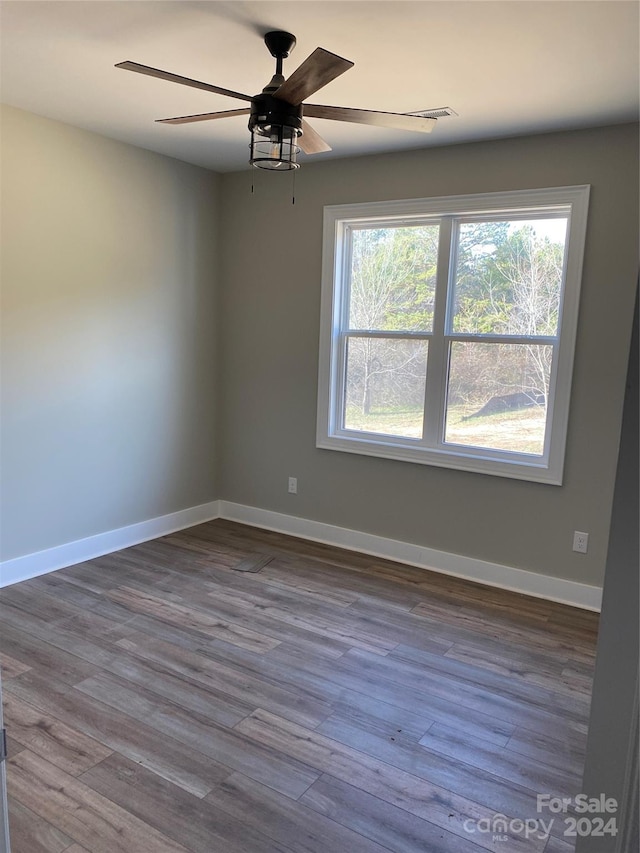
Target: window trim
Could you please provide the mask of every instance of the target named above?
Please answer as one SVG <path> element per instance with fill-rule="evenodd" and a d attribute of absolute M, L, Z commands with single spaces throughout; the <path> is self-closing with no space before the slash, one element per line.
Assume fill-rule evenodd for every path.
<path fill-rule="evenodd" d="M 320 448 L 558 485 L 562 482 L 584 251 L 590 185 L 576 186 L 328 206 L 324 207 L 317 433 L 316 446 Z M 456 224 L 450 217 L 490 218 L 539 216 L 543 208 L 569 208 L 565 257 L 565 274 L 557 340 L 550 385 L 545 442 L 548 451 L 542 457 L 463 445 L 425 446 L 425 439 L 418 440 L 338 429 L 341 404 L 335 405 L 333 400 L 344 400 L 344 385 L 341 318 L 348 288 L 350 254 L 348 243 L 349 225 L 380 224 L 381 219 L 396 219 L 398 225 L 442 219 L 438 255 L 439 281 L 447 281 L 447 288 L 437 287 L 432 334 L 414 336 L 435 338 L 437 321 L 443 330 L 443 344 L 440 348 L 446 359 L 449 339 L 471 340 L 482 337 L 488 344 L 495 337 L 508 344 L 508 336 L 478 336 L 456 333 L 446 327 L 447 306 L 453 295 L 450 278 L 456 247 L 452 232 Z M 431 423 L 430 436 L 442 433 L 444 383 L 446 379 L 441 357 L 439 365 L 426 367 L 437 380 L 427 384 L 426 399 L 438 399 L 438 419 Z M 535 338 L 537 344 L 544 341 L 541 336 Z"/>

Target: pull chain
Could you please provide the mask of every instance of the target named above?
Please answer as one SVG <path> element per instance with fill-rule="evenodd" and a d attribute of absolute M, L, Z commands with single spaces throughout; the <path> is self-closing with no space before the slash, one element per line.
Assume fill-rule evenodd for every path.
<path fill-rule="evenodd" d="M 292 205 L 295 205 L 295 187 L 296 175 L 297 169 L 293 169 L 293 175 L 292 196 Z"/>

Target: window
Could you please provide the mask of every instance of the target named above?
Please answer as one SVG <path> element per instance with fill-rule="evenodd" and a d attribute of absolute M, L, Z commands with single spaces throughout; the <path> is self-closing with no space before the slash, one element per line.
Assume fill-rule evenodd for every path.
<path fill-rule="evenodd" d="M 589 190 L 587 186 L 455 197 L 325 207 L 321 339 L 317 447 L 551 483 L 561 484 Z"/>

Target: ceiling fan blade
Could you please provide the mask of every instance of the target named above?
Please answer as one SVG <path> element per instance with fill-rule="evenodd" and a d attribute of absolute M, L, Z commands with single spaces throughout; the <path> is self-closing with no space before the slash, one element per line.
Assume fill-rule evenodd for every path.
<path fill-rule="evenodd" d="M 250 108 L 242 108 L 242 109 L 223 111 L 208 113 L 183 116 L 179 117 L 155 120 L 158 123 L 163 123 L 177 125 L 212 120 L 222 118 L 245 115 L 249 115 L 251 111 Z"/>
<path fill-rule="evenodd" d="M 247 101 L 251 101 L 251 96 L 240 93 L 161 70 L 134 62 L 130 61 L 117 63 L 115 67 L 131 71 L 169 81 L 211 92 Z"/>
<path fill-rule="evenodd" d="M 298 138 L 297 143 L 305 154 L 314 154 L 332 150 L 330 146 L 325 141 L 313 128 L 309 123 L 303 120 L 302 125 L 303 134 Z"/>
<path fill-rule="evenodd" d="M 354 63 L 318 47 L 310 55 L 272 95 L 294 106 L 300 105 L 304 100 L 337 77 L 353 67 Z"/>
<path fill-rule="evenodd" d="M 402 130 L 415 131 L 427 133 L 432 131 L 437 121 L 433 118 L 387 112 L 308 104 L 304 104 L 303 110 L 306 117 L 321 118 L 370 125 Z"/>

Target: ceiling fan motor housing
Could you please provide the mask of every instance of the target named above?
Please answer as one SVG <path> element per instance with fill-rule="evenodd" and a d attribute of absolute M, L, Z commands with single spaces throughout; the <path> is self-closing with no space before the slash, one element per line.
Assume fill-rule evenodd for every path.
<path fill-rule="evenodd" d="M 302 105 L 295 106 L 264 92 L 252 98 L 251 105 L 251 111 L 249 119 L 249 130 L 257 132 L 265 136 L 271 136 L 271 128 L 282 128 L 288 135 L 296 137 L 302 133 L 302 122 L 303 110 Z"/>

